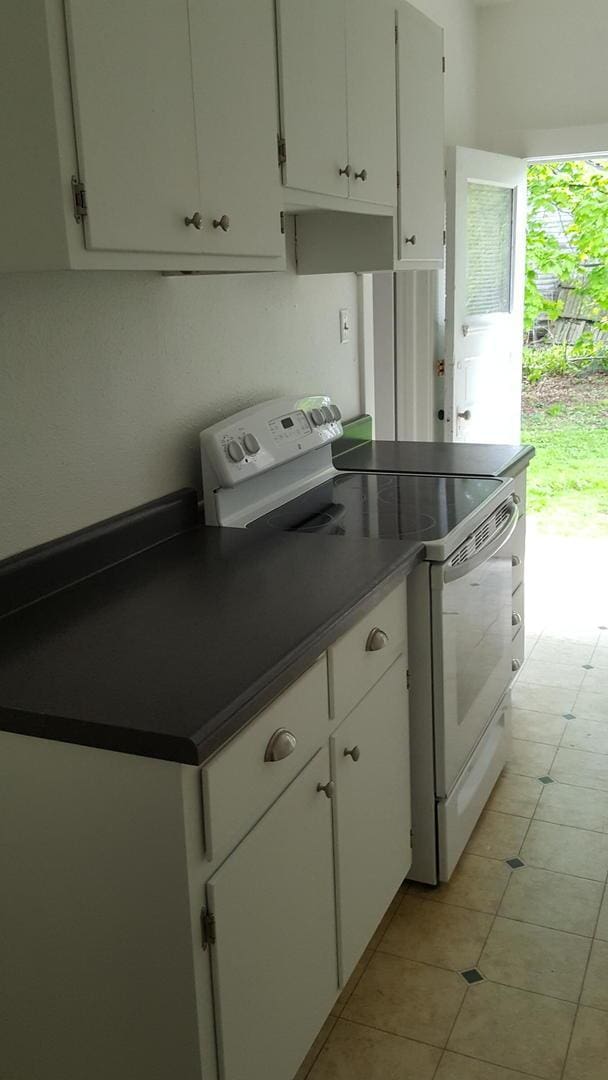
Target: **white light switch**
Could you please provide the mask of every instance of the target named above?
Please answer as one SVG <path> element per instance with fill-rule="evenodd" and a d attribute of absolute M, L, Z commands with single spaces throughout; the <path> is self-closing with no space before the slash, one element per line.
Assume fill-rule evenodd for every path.
<path fill-rule="evenodd" d="M 349 309 L 340 309 L 339 313 L 340 327 L 340 343 L 346 343 L 350 341 L 351 323 L 350 313 Z"/>

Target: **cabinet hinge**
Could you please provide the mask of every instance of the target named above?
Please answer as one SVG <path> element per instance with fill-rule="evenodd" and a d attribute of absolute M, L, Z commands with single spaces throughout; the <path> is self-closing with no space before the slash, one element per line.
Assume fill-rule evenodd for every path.
<path fill-rule="evenodd" d="M 409 690 L 411 687 L 411 673 L 408 669 L 407 671 L 406 678 L 406 688 Z"/>
<path fill-rule="evenodd" d="M 280 215 L 280 231 L 283 236 L 285 233 L 285 212 L 281 210 Z"/>
<path fill-rule="evenodd" d="M 395 25 L 395 41 L 398 42 L 399 36 L 399 30 L 398 25 Z"/>
<path fill-rule="evenodd" d="M 202 946 L 203 950 L 206 950 L 210 944 L 216 944 L 216 921 L 214 915 L 203 908 L 201 912 L 200 920 L 201 924 Z"/>
<path fill-rule="evenodd" d="M 72 176 L 71 182 L 74 216 L 77 223 L 81 223 L 84 218 L 88 215 L 85 186 L 76 176 Z"/>
<path fill-rule="evenodd" d="M 397 189 L 401 188 L 400 187 L 400 172 L 401 171 L 397 170 Z"/>
<path fill-rule="evenodd" d="M 442 58 L 442 73 L 444 73 L 445 75 L 446 69 L 446 58 L 444 55 Z"/>
<path fill-rule="evenodd" d="M 410 844 L 413 845 L 414 836 L 413 829 L 410 829 Z"/>
<path fill-rule="evenodd" d="M 447 240 L 447 236 L 445 228 L 443 231 L 443 244 L 445 247 Z"/>
<path fill-rule="evenodd" d="M 277 135 L 277 142 L 278 162 L 279 166 L 285 165 L 287 161 L 286 145 L 286 141 L 284 137 Z"/>

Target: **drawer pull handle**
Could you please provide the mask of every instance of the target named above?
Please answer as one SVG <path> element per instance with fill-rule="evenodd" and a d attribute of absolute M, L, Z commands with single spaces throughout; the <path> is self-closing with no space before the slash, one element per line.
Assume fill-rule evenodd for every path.
<path fill-rule="evenodd" d="M 512 612 L 512 626 L 520 626 L 522 623 L 522 615 L 516 612 Z"/>
<path fill-rule="evenodd" d="M 264 759 L 265 762 L 272 762 L 279 761 L 289 756 L 295 750 L 297 743 L 296 737 L 287 729 L 281 728 L 276 731 L 271 737 L 266 748 Z"/>
<path fill-rule="evenodd" d="M 360 758 L 361 754 L 359 746 L 355 746 L 351 749 L 344 749 L 344 757 L 351 757 L 354 762 L 358 762 Z"/>
<path fill-rule="evenodd" d="M 512 555 L 512 567 L 515 568 L 520 566 L 521 564 L 521 560 L 520 556 L 516 555 Z"/>
<path fill-rule="evenodd" d="M 376 627 L 369 634 L 365 647 L 367 651 L 371 652 L 378 651 L 386 647 L 389 641 L 388 635 L 382 630 Z"/>
<path fill-rule="evenodd" d="M 328 799 L 332 799 L 334 795 L 335 791 L 335 783 L 332 781 L 330 781 L 324 785 L 319 782 L 317 785 L 317 792 L 324 792 L 324 793 Z"/>
<path fill-rule="evenodd" d="M 228 231 L 230 227 L 230 219 L 225 213 L 218 219 L 213 219 L 213 225 L 214 229 L 220 229 L 224 232 Z"/>
<path fill-rule="evenodd" d="M 522 665 L 521 666 L 521 661 L 518 659 L 513 659 L 512 662 L 512 671 L 515 672 L 519 671 Z"/>
<path fill-rule="evenodd" d="M 197 211 L 190 217 L 185 217 L 184 220 L 185 225 L 188 226 L 193 225 L 199 231 L 202 227 L 202 218 L 201 213 Z"/>

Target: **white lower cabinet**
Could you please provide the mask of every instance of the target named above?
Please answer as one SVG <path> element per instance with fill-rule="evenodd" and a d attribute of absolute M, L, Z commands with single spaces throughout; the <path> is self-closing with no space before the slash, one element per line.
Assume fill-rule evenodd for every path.
<path fill-rule="evenodd" d="M 411 866 L 411 838 L 409 726 L 406 664 L 402 655 L 342 723 L 331 738 L 332 767 L 335 780 L 336 859 L 340 965 L 342 982 L 346 982 Z"/>
<path fill-rule="evenodd" d="M 319 752 L 207 883 L 208 906 L 215 919 L 215 942 L 212 947 L 213 979 L 220 1076 L 225 1080 L 290 1080 L 329 1012 L 338 991 L 331 800 L 318 786 L 330 783 L 329 756 L 327 746 Z"/>

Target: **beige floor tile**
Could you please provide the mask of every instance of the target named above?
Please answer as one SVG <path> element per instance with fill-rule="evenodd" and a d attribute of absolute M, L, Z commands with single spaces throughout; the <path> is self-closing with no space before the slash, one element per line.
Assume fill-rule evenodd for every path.
<path fill-rule="evenodd" d="M 303 1061 L 293 1080 L 307 1080 L 311 1069 L 328 1037 L 337 1021 L 335 1017 L 330 1016 L 326 1021 Z"/>
<path fill-rule="evenodd" d="M 547 1080 L 559 1080 L 575 1014 L 575 1006 L 560 1000 L 484 981 L 469 991 L 448 1043 L 447 1049 L 537 1076 Z"/>
<path fill-rule="evenodd" d="M 354 990 L 361 978 L 373 955 L 373 950 L 370 944 L 363 954 L 335 1003 L 331 1013 L 336 1017 L 341 1015 L 345 1005 L 350 999 Z"/>
<path fill-rule="evenodd" d="M 333 1030 L 310 1074 L 310 1080 L 392 1080 L 432 1080 L 441 1054 L 440 1049 L 355 1023 L 339 1020 Z"/>
<path fill-rule="evenodd" d="M 591 659 L 594 649 L 594 644 L 579 644 L 565 640 L 561 641 L 553 640 L 548 640 L 541 638 L 537 642 L 533 655 L 534 662 L 546 662 L 551 664 L 562 663 L 577 666 L 593 663 Z"/>
<path fill-rule="evenodd" d="M 582 750 L 591 753 L 608 755 L 608 724 L 600 721 L 577 719 L 567 722 L 561 742 L 563 748 Z"/>
<path fill-rule="evenodd" d="M 534 815 L 535 819 L 571 826 L 593 831 L 608 832 L 608 794 L 592 790 L 559 783 L 555 783 L 544 787 Z"/>
<path fill-rule="evenodd" d="M 560 874 L 533 867 L 525 867 L 513 873 L 498 913 L 504 917 L 589 937 L 593 936 L 604 889 L 602 883 L 568 875 Z"/>
<path fill-rule="evenodd" d="M 518 681 L 512 689 L 512 703 L 515 708 L 559 715 L 563 715 L 568 712 L 572 712 L 575 698 L 577 694 L 576 690 L 565 689 L 522 683 Z"/>
<path fill-rule="evenodd" d="M 535 778 L 508 773 L 501 776 L 495 786 L 487 804 L 487 809 L 506 814 L 527 817 L 532 817 L 544 786 Z"/>
<path fill-rule="evenodd" d="M 608 669 L 604 668 L 597 668 L 593 667 L 592 670 L 586 671 L 583 687 L 584 692 L 588 691 L 604 695 L 608 694 Z"/>
<path fill-rule="evenodd" d="M 417 963 L 385 953 L 376 952 L 346 1007 L 343 1017 L 392 1033 L 441 1047 L 445 1044 L 466 992 L 466 986 L 461 976 L 452 971 Z"/>
<path fill-rule="evenodd" d="M 581 1004 L 608 1011 L 608 942 L 601 940 L 595 940 L 593 944 L 587 972 L 585 977 L 581 999 Z M 608 1074 L 608 1058 L 607 1060 L 607 1076 Z"/>
<path fill-rule="evenodd" d="M 574 707 L 572 711 L 578 719 L 594 719 L 604 721 L 608 721 L 608 694 L 595 692 L 585 689 L 581 690 L 576 699 Z"/>
<path fill-rule="evenodd" d="M 486 810 L 482 816 L 470 839 L 466 849 L 467 853 L 480 855 L 485 857 L 497 859 L 507 859 L 518 855 L 530 822 L 527 819 L 493 811 Z"/>
<path fill-rule="evenodd" d="M 608 755 L 591 753 L 580 750 L 572 750 L 559 747 L 549 774 L 562 783 L 604 791 L 608 791 Z"/>
<path fill-rule="evenodd" d="M 510 755 L 507 761 L 505 771 L 507 775 L 514 773 L 531 777 L 539 777 L 547 774 L 551 767 L 556 751 L 555 746 L 513 738 Z"/>
<path fill-rule="evenodd" d="M 380 951 L 416 961 L 453 969 L 459 971 L 474 967 L 477 963 L 492 922 L 492 915 L 449 905 L 429 902 L 419 896 L 407 895 L 404 899 L 378 947 Z"/>
<path fill-rule="evenodd" d="M 590 1008 L 584 1007 L 579 1009 L 564 1073 L 564 1080 L 606 1080 L 608 1073 L 608 1013 Z"/>
<path fill-rule="evenodd" d="M 369 948 L 375 950 L 380 942 L 387 928 L 399 907 L 403 897 L 407 890 L 405 886 L 402 887 L 392 901 L 386 913 L 382 919 L 370 942 Z"/>
<path fill-rule="evenodd" d="M 607 889 L 604 896 L 597 925 L 595 932 L 596 937 L 605 941 L 608 941 L 608 889 Z"/>
<path fill-rule="evenodd" d="M 555 871 L 598 881 L 604 881 L 608 870 L 608 836 L 593 832 L 545 822 L 533 820 L 521 852 L 521 857 L 527 864 Z"/>
<path fill-rule="evenodd" d="M 513 738 L 556 746 L 559 744 L 566 726 L 566 721 L 561 717 L 550 714 L 545 714 L 528 710 L 513 709 L 511 721 Z"/>
<path fill-rule="evenodd" d="M 504 861 L 489 859 L 465 853 L 461 858 L 449 882 L 442 884 L 428 895 L 427 899 L 445 903 L 482 912 L 496 913 L 510 876 L 511 871 Z"/>
<path fill-rule="evenodd" d="M 479 969 L 487 978 L 499 983 L 576 1003 L 581 990 L 591 943 L 589 939 L 545 927 L 498 917 L 493 926 L 479 962 Z"/>
<path fill-rule="evenodd" d="M 445 1051 L 438 1070 L 435 1076 L 435 1080 L 527 1080 L 525 1074 L 460 1055 Z"/>
<path fill-rule="evenodd" d="M 575 665 L 562 662 L 550 662 L 538 659 L 534 656 L 527 661 L 520 674 L 518 682 L 522 684 L 532 683 L 541 686 L 548 686 L 569 689 L 580 689 L 586 672 L 581 665 Z"/>

